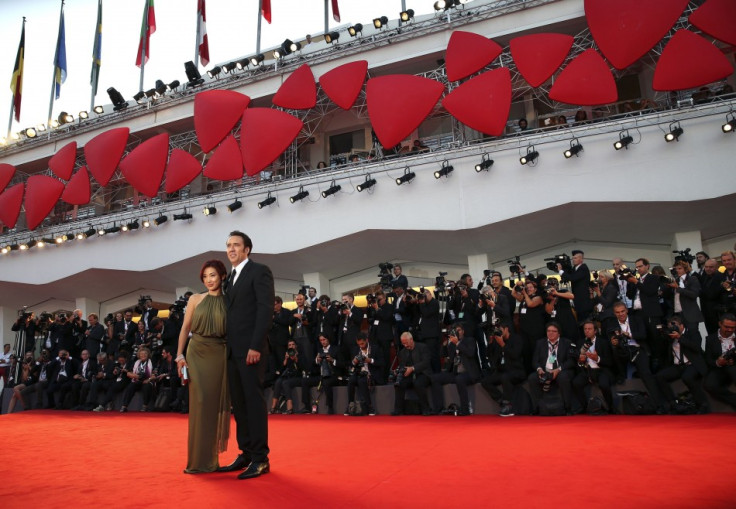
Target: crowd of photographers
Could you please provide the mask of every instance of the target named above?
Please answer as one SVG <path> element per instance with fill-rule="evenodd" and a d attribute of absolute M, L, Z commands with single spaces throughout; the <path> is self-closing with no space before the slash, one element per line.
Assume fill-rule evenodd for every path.
<path fill-rule="evenodd" d="M 729 389 L 736 380 L 736 258 L 731 250 L 721 254 L 720 263 L 701 251 L 693 257 L 688 250 L 679 253 L 669 274 L 640 257 L 631 269 L 615 258 L 609 271 L 590 272 L 580 250 L 550 258 L 547 267 L 555 276 L 528 274 L 518 259 L 510 261 L 508 286 L 500 272 L 486 270 L 477 286 L 468 273 L 453 283 L 441 272 L 433 288 L 411 289 L 399 265 L 380 264 L 380 290 L 366 296 L 367 308 L 356 307 L 353 294 L 344 294 L 338 302 L 306 286 L 295 298 L 296 307 L 288 310 L 277 296 L 269 338 L 267 384 L 273 388 L 270 413 L 316 413 L 323 399 L 329 415 L 336 412 L 333 387 L 346 384 L 348 396 L 346 415 L 375 415 L 371 394 L 374 385 L 394 385 L 394 416 L 406 413 L 469 415 L 472 411 L 467 388 L 478 382 L 500 406 L 502 416 L 528 414 L 620 413 L 613 397 L 613 387 L 632 377 L 640 378 L 646 390 L 627 401 L 634 411 L 664 413 L 709 413 L 708 394 L 736 409 L 736 394 Z M 144 297 L 137 310 L 142 318 L 135 324 L 132 310 L 98 323 L 96 315 L 39 319 L 23 316 L 13 329 L 24 329 L 28 338 L 43 330 L 44 350 L 36 361 L 28 344 L 12 398 L 25 404 L 24 395 L 35 390 L 39 406 L 46 397 L 46 407 L 70 407 L 100 411 L 110 408 L 118 393 L 123 393 L 121 412 L 126 410 L 135 391 L 142 391 L 144 410 L 186 409 L 186 391 L 171 365 L 171 353 L 176 345 L 185 298 L 173 306 L 168 320 L 160 320 Z M 443 386 L 450 384 L 456 388 L 460 406 L 445 407 Z M 676 395 L 670 383 L 681 379 L 690 393 Z M 698 328 L 703 322 L 706 330 L 705 348 Z M 419 400 L 404 398 L 411 387 Z M 603 400 L 589 392 L 597 385 Z"/>

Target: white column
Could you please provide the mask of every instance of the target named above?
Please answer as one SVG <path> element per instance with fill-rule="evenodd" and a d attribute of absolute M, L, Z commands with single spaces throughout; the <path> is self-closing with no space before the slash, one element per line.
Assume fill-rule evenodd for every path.
<path fill-rule="evenodd" d="M 101 312 L 100 303 L 96 301 L 86 298 L 82 297 L 78 297 L 75 301 L 75 307 L 82 310 L 83 318 L 85 321 L 90 313 L 96 313 L 100 322 L 103 322 L 104 316 L 99 316 Z"/>
<path fill-rule="evenodd" d="M 673 237 L 672 246 L 672 250 L 676 250 L 678 251 L 690 248 L 693 256 L 699 251 L 703 250 L 701 232 L 699 231 L 690 231 L 688 232 L 676 232 Z M 672 257 L 673 261 L 676 255 L 674 252 Z"/>
<path fill-rule="evenodd" d="M 317 291 L 317 296 L 324 294 L 331 295 L 330 280 L 324 274 L 316 272 L 311 273 L 307 273 L 303 274 L 303 279 L 305 284 L 315 288 Z"/>
<path fill-rule="evenodd" d="M 479 283 L 483 277 L 483 271 L 487 269 L 491 268 L 491 264 L 488 258 L 488 254 L 479 254 L 475 255 L 468 255 L 468 272 L 473 278 L 474 283 L 477 285 L 478 281 Z"/>

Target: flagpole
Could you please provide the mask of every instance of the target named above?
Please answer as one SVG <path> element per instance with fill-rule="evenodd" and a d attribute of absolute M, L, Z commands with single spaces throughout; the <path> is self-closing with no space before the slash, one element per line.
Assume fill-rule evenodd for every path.
<path fill-rule="evenodd" d="M 50 125 L 52 118 L 53 106 L 55 95 L 56 78 L 57 66 L 57 62 L 59 46 L 59 37 L 57 34 L 57 39 L 56 50 L 54 60 L 54 67 L 52 79 L 52 83 L 50 100 L 47 126 L 51 127 Z M 63 10 L 65 2 L 65 0 L 61 0 L 61 5 L 59 23 L 59 34 L 61 29 L 61 22 L 63 14 Z M 50 134 L 50 127 L 48 130 Z"/>
<path fill-rule="evenodd" d="M 95 28 L 95 35 L 93 45 L 93 52 L 96 47 L 97 49 L 98 39 L 102 34 L 97 32 L 100 30 L 99 25 L 102 22 L 100 14 L 102 6 L 102 0 L 99 0 L 98 7 L 98 22 Z M 91 89 L 91 96 L 89 113 L 91 114 L 94 109 L 94 105 L 96 94 L 96 88 L 99 83 L 99 74 L 100 70 L 98 66 L 97 73 L 97 78 L 96 83 L 92 84 Z M 97 65 L 96 59 L 97 55 L 93 54 L 93 70 L 95 65 Z M 101 53 L 101 47 L 100 50 Z M 101 60 L 101 54 L 100 57 Z"/>
<path fill-rule="evenodd" d="M 256 55 L 260 54 L 261 40 L 262 8 L 262 0 L 258 0 L 258 9 L 257 36 Z"/>
<path fill-rule="evenodd" d="M 13 117 L 15 105 L 15 96 L 18 92 L 17 88 L 15 93 L 11 99 L 11 103 L 9 120 L 6 139 L 9 139 L 11 134 Z M 24 27 L 26 22 L 26 18 L 27 17 L 23 16 L 22 27 L 22 35 L 24 32 Z M 22 87 L 22 72 L 21 74 L 21 89 Z M 25 57 L 25 55 L 22 56 Z"/>
<path fill-rule="evenodd" d="M 193 62 L 196 69 L 199 65 L 199 42 L 201 33 L 200 32 L 200 25 L 199 20 L 200 16 L 199 1 L 197 5 L 196 20 L 196 26 L 195 49 L 195 56 Z"/>
<path fill-rule="evenodd" d="M 329 27 L 328 8 L 328 4 L 329 0 L 324 0 L 324 6 L 325 4 L 324 13 L 324 32 L 322 33 L 327 34 L 329 31 Z"/>
<path fill-rule="evenodd" d="M 139 92 L 143 91 L 144 76 L 144 72 L 146 57 L 148 37 L 149 23 L 148 17 L 149 11 L 149 0 L 145 0 L 144 18 L 144 22 L 141 45 L 142 50 L 141 55 L 140 77 L 139 88 Z"/>

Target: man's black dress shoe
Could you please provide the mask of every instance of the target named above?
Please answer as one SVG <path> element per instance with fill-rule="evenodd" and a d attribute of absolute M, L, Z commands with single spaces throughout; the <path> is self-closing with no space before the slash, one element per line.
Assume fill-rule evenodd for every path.
<path fill-rule="evenodd" d="M 240 470 L 244 470 L 251 463 L 249 459 L 242 454 L 239 454 L 236 458 L 231 464 L 218 468 L 217 472 L 230 472 Z"/>
<path fill-rule="evenodd" d="M 268 461 L 260 463 L 252 462 L 245 471 L 238 475 L 238 479 L 247 479 L 256 477 L 270 472 L 270 463 Z"/>

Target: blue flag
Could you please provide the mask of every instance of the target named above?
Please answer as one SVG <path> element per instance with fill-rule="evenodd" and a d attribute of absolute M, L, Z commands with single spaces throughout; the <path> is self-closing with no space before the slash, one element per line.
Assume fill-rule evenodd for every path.
<path fill-rule="evenodd" d="M 67 66 L 65 44 L 65 33 L 64 14 L 62 9 L 60 20 L 60 24 L 54 61 L 55 68 L 54 72 L 55 90 L 55 98 L 59 100 L 60 94 L 60 86 L 65 82 L 67 75 Z"/>

